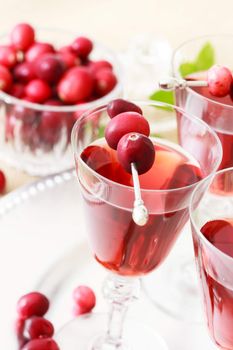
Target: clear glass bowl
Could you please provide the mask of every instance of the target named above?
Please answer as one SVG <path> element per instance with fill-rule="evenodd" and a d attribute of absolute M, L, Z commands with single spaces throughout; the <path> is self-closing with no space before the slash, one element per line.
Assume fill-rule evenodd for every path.
<path fill-rule="evenodd" d="M 89 102 L 78 105 L 66 106 L 50 106 L 33 103 L 21 100 L 1 91 L 0 92 L 0 159 L 13 166 L 27 172 L 32 175 L 44 176 L 66 170 L 73 166 L 73 158 L 71 154 L 70 143 L 70 134 L 73 124 L 82 113 L 86 110 L 105 103 L 110 100 L 120 96 L 122 92 L 122 77 L 121 66 L 114 52 L 100 44 L 94 41 L 94 48 L 89 57 L 94 60 L 107 60 L 112 63 L 118 82 L 112 91 L 103 97 Z M 37 41 L 51 42 L 55 47 L 61 47 L 72 42 L 79 34 L 60 30 L 48 30 L 38 29 L 36 32 Z M 57 123 L 44 127 L 42 121 L 44 115 L 49 113 L 56 114 Z M 7 42 L 7 37 L 5 36 L 0 39 L 1 44 Z"/>

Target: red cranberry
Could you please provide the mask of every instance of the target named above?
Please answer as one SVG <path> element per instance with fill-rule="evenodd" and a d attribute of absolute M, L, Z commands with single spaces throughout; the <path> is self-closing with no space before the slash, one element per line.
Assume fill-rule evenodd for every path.
<path fill-rule="evenodd" d="M 81 65 L 81 61 L 80 60 L 74 53 L 68 52 L 61 52 L 57 54 L 59 55 L 58 56 L 64 63 L 67 69 L 68 68 L 72 68 L 72 67 Z"/>
<path fill-rule="evenodd" d="M 232 75 L 231 71 L 227 68 L 223 66 L 215 65 L 208 71 L 207 78 L 208 83 L 209 91 L 213 96 L 219 97 L 223 97 L 229 94 L 230 92 L 232 81 Z"/>
<path fill-rule="evenodd" d="M 25 295 L 20 298 L 17 304 L 17 311 L 20 317 L 25 319 L 29 318 L 33 316 L 43 316 L 48 310 L 49 306 L 49 302 L 47 298 L 42 294 L 38 292 L 32 292 L 30 293 Z"/>
<path fill-rule="evenodd" d="M 125 112 L 120 114 L 119 114 L 110 120 L 105 130 L 105 137 L 108 144 L 111 148 L 116 149 L 117 149 L 117 145 L 119 141 L 124 135 L 129 133 L 130 132 L 135 132 L 143 134 L 147 136 L 149 136 L 150 132 L 150 129 L 148 121 L 140 114 L 135 112 Z"/>
<path fill-rule="evenodd" d="M 28 342 L 22 349 L 23 350 L 60 350 L 59 346 L 57 344 L 53 339 L 48 339 L 50 338 L 45 339 L 41 338 L 43 339 L 34 339 Z"/>
<path fill-rule="evenodd" d="M 9 92 L 9 94 L 17 98 L 22 98 L 24 95 L 24 88 L 25 88 L 23 84 L 17 83 L 15 83 L 11 88 Z"/>
<path fill-rule="evenodd" d="M 135 163 L 138 173 L 138 174 L 142 174 L 148 171 L 152 166 L 154 162 L 155 156 L 155 150 L 154 146 L 152 142 L 149 138 L 144 135 L 137 133 L 132 132 L 125 135 L 121 138 L 118 144 L 117 149 L 117 153 L 118 159 L 123 168 L 129 173 L 131 173 L 131 163 Z"/>
<path fill-rule="evenodd" d="M 87 68 L 83 67 L 75 67 L 70 69 L 61 80 L 58 85 L 57 89 L 60 99 L 66 103 L 74 104 L 78 102 L 88 98 L 92 94 L 93 86 L 93 79 L 91 74 Z"/>
<path fill-rule="evenodd" d="M 1 64 L 8 68 L 12 68 L 17 62 L 17 56 L 15 51 L 12 47 L 4 45 L 3 45 L 1 46 L 0 47 L 0 64 Z"/>
<path fill-rule="evenodd" d="M 33 80 L 32 80 L 26 85 L 25 90 L 26 96 L 28 96 L 33 102 L 38 103 L 42 103 L 52 96 L 52 91 L 49 85 L 44 81 L 40 79 L 35 79 Z"/>
<path fill-rule="evenodd" d="M 78 313 L 87 313 L 91 311 L 94 307 L 96 303 L 96 299 L 95 294 L 92 289 L 86 286 L 80 286 L 76 288 L 75 289 L 73 293 L 73 297 L 76 305 L 75 306 L 76 315 L 78 315 Z"/>
<path fill-rule="evenodd" d="M 34 65 L 34 69 L 35 73 L 39 79 L 45 80 L 47 82 L 51 84 L 56 83 L 61 77 L 64 72 L 65 68 L 63 63 L 59 57 L 54 54 L 45 54 L 38 59 L 37 60 Z"/>
<path fill-rule="evenodd" d="M 114 88 L 117 83 L 117 79 L 114 73 L 109 69 L 102 69 L 98 71 L 97 71 L 95 75 L 95 91 L 97 95 L 101 97 L 109 93 Z"/>
<path fill-rule="evenodd" d="M 89 63 L 89 67 L 94 74 L 98 71 L 102 69 L 108 69 L 112 70 L 113 68 L 112 64 L 109 62 L 105 60 L 100 60 L 98 61 L 92 61 Z"/>
<path fill-rule="evenodd" d="M 18 318 L 15 323 L 15 329 L 16 335 L 22 335 L 24 333 L 25 321 L 24 319 Z"/>
<path fill-rule="evenodd" d="M 22 83 L 27 83 L 33 79 L 37 78 L 36 77 L 34 72 L 34 68 L 32 63 L 28 62 L 24 62 L 20 64 L 19 64 L 14 68 L 13 73 L 14 78 L 18 81 Z"/>
<path fill-rule="evenodd" d="M 5 190 L 6 186 L 6 179 L 4 174 L 2 170 L 0 170 L 0 193 L 3 194 Z"/>
<path fill-rule="evenodd" d="M 143 114 L 143 113 L 140 107 L 133 103 L 123 99 L 115 99 L 108 103 L 107 108 L 108 115 L 112 118 L 121 113 L 130 111 L 140 113 L 138 114 Z"/>
<path fill-rule="evenodd" d="M 91 40 L 85 37 L 77 37 L 72 44 L 72 48 L 73 50 L 80 58 L 85 59 L 86 59 L 88 55 L 89 55 L 93 48 L 93 44 Z"/>
<path fill-rule="evenodd" d="M 39 130 L 41 137 L 43 138 L 44 142 L 49 143 L 51 146 L 58 142 L 61 132 L 62 127 L 65 123 L 67 121 L 63 120 L 66 119 L 67 114 L 65 112 L 53 111 L 47 110 L 49 111 L 44 111 L 42 112 L 40 121 Z M 62 105 L 61 101 L 55 100 L 50 100 L 45 103 L 45 105 L 56 106 L 62 106 Z"/>
<path fill-rule="evenodd" d="M 10 36 L 12 45 L 18 50 L 26 51 L 34 42 L 34 37 L 35 35 L 34 30 L 29 24 L 23 23 L 19 23 L 21 24 L 16 25 L 13 29 Z"/>
<path fill-rule="evenodd" d="M 23 123 L 30 124 L 30 125 L 35 123 L 36 125 L 38 118 L 38 114 L 36 110 L 35 109 L 26 107 L 20 104 L 15 104 L 11 110 L 11 116 L 23 122 Z M 30 102 L 33 102 L 27 97 L 23 97 L 23 100 Z"/>
<path fill-rule="evenodd" d="M 1 65 L 0 66 L 0 90 L 7 92 L 10 90 L 12 83 L 12 76 L 9 70 L 5 67 Z"/>
<path fill-rule="evenodd" d="M 32 317 L 26 321 L 25 328 L 25 333 L 28 334 L 29 338 L 31 339 L 46 338 L 50 338 L 53 336 L 54 332 L 54 328 L 51 322 L 42 317 Z"/>
<path fill-rule="evenodd" d="M 53 53 L 55 52 L 54 48 L 51 44 L 47 43 L 42 43 L 38 42 L 34 44 L 33 44 L 26 53 L 25 56 L 26 61 L 29 62 L 33 62 L 36 60 L 42 55 L 46 53 Z"/>

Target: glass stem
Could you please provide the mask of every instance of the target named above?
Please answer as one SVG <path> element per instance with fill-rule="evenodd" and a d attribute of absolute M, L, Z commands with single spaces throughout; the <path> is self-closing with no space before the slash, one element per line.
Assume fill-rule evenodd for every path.
<path fill-rule="evenodd" d="M 107 328 L 107 332 L 102 349 L 123 349 L 123 329 L 124 321 L 128 308 L 129 304 L 138 297 L 139 288 L 140 284 L 139 280 L 135 278 L 131 278 L 123 277 L 115 275 L 109 275 L 105 281 L 103 289 L 104 296 L 106 300 L 110 305 L 110 309 Z"/>

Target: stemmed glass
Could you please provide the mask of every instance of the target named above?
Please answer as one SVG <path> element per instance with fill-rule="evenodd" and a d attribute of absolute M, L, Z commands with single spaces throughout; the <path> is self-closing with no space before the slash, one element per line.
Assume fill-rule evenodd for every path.
<path fill-rule="evenodd" d="M 197 282 L 195 275 L 195 270 L 193 254 L 190 248 L 190 238 L 184 235 L 176 252 L 181 259 L 171 258 L 164 268 L 164 275 L 169 276 L 164 282 L 168 285 L 168 290 L 166 296 L 155 293 L 155 288 L 148 286 L 147 290 L 154 303 L 158 305 L 178 319 L 194 322 L 200 322 L 200 318 Z M 221 142 L 223 150 L 223 157 L 218 169 L 222 169 L 233 166 L 233 102 L 230 96 L 220 98 L 211 96 L 207 87 L 187 87 L 175 89 L 175 97 L 176 105 L 185 110 L 188 114 L 196 116 L 206 122 L 217 134 Z M 232 45 L 233 41 L 233 35 L 212 35 L 200 37 L 187 41 L 179 46 L 173 53 L 172 62 L 172 76 L 177 79 L 185 78 L 194 80 L 205 79 L 205 75 L 204 68 L 196 66 L 194 70 L 200 69 L 200 72 L 194 72 L 182 77 L 181 70 L 182 66 L 192 70 L 192 64 L 197 58 L 203 48 L 207 48 L 205 55 L 205 59 L 207 64 L 211 65 L 210 61 L 212 60 L 214 64 L 224 65 L 232 70 L 232 64 L 233 56 L 229 49 Z M 180 294 L 175 293 L 180 287 Z M 173 300 L 169 304 L 166 300 Z M 188 141 L 190 136 L 186 134 Z M 158 276 L 154 276 L 155 281 Z M 208 56 L 211 51 L 211 57 Z"/>
<path fill-rule="evenodd" d="M 72 141 L 78 178 L 83 199 L 87 233 L 93 253 L 97 261 L 109 271 L 109 275 L 105 280 L 103 288 L 104 297 L 110 305 L 109 315 L 92 313 L 78 318 L 63 327 L 56 337 L 62 350 L 90 349 L 94 350 L 137 349 L 167 349 L 164 341 L 151 330 L 141 325 L 131 325 L 125 318 L 128 307 L 138 294 L 139 288 L 139 277 L 146 275 L 160 265 L 169 253 L 181 231 L 188 219 L 188 206 L 191 194 L 196 185 L 197 181 L 215 171 L 219 165 L 221 158 L 221 145 L 216 135 L 209 126 L 199 119 L 192 117 L 177 107 L 153 102 L 136 102 L 142 109 L 144 115 L 150 123 L 152 140 L 161 147 L 168 147 L 174 155 L 174 160 L 180 154 L 187 160 L 187 164 L 176 163 L 176 167 L 164 159 L 164 175 L 168 176 L 170 187 L 162 189 L 153 189 L 153 182 L 164 179 L 149 178 L 150 185 L 147 189 L 141 188 L 141 195 L 149 213 L 149 219 L 146 225 L 141 227 L 135 224 L 132 218 L 132 211 L 134 200 L 134 191 L 132 185 L 125 185 L 121 175 L 126 176 L 114 162 L 112 177 L 117 176 L 117 182 L 104 176 L 104 166 L 109 163 L 108 152 L 100 147 L 90 158 L 87 151 L 88 146 L 100 145 L 104 142 L 103 133 L 105 126 L 109 121 L 105 106 L 86 112 L 76 123 L 72 132 Z M 190 163 L 200 173 L 195 178 L 192 172 L 190 181 Z M 101 167 L 103 173 L 94 170 Z M 187 143 L 186 133 L 190 135 Z M 179 128 L 181 122 L 185 127 Z"/>
<path fill-rule="evenodd" d="M 218 172 L 213 176 L 208 177 L 201 183 L 196 188 L 192 196 L 190 207 L 190 216 L 197 267 L 199 274 L 202 294 L 207 322 L 210 334 L 214 342 L 222 349 L 233 350 L 233 334 L 232 330 L 233 320 L 233 240 L 232 236 L 233 230 L 233 168 L 229 168 Z M 224 220 L 229 223 L 228 232 L 224 231 L 218 231 L 218 236 L 211 233 L 210 223 L 208 224 L 210 237 L 214 237 L 215 245 L 205 237 L 201 228 L 208 222 L 213 220 Z M 218 243 L 218 247 L 214 246 Z M 221 187 L 218 186 L 221 182 Z"/>
<path fill-rule="evenodd" d="M 176 104 L 187 112 L 196 116 L 202 119 L 214 129 L 221 141 L 223 149 L 223 158 L 219 168 L 222 169 L 233 166 L 233 125 L 232 121 L 233 115 L 233 101 L 230 96 L 223 97 L 212 97 L 206 87 L 192 88 L 188 87 L 185 89 L 176 89 Z M 210 36 L 205 36 L 190 40 L 180 45 L 174 52 L 172 62 L 172 73 L 174 77 L 181 78 L 180 67 L 183 64 L 194 61 L 201 49 L 207 45 L 211 45 L 213 52 L 213 63 L 225 66 L 231 69 L 233 68 L 232 64 L 233 56 L 229 47 L 231 47 L 233 43 L 233 35 L 212 35 Z M 202 72 L 197 72 L 190 75 L 194 78 L 204 74 Z"/>

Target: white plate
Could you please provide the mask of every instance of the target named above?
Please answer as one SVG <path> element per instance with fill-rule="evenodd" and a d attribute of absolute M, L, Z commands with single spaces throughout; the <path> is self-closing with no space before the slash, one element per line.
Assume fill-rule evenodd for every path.
<path fill-rule="evenodd" d="M 106 307 L 101 295 L 101 285 L 106 272 L 92 258 L 87 246 L 84 233 L 85 229 L 80 202 L 80 198 L 77 181 L 73 173 L 65 173 L 54 177 L 50 177 L 5 196 L 0 202 L 0 274 L 1 278 L 0 299 L 0 317 L 1 343 L 4 349 L 16 350 L 13 328 L 13 321 L 15 317 L 15 305 L 17 300 L 21 295 L 38 288 L 51 298 L 51 307 L 48 316 L 52 321 L 57 329 L 65 322 L 72 318 L 72 289 L 79 284 L 89 284 L 97 293 L 97 304 L 96 311 L 105 311 Z M 171 350 L 196 350 L 203 349 L 208 350 L 215 349 L 209 338 L 205 325 L 193 325 L 177 321 L 154 307 L 143 293 L 140 300 L 131 307 L 129 314 L 133 318 L 151 326 L 164 337 Z"/>

